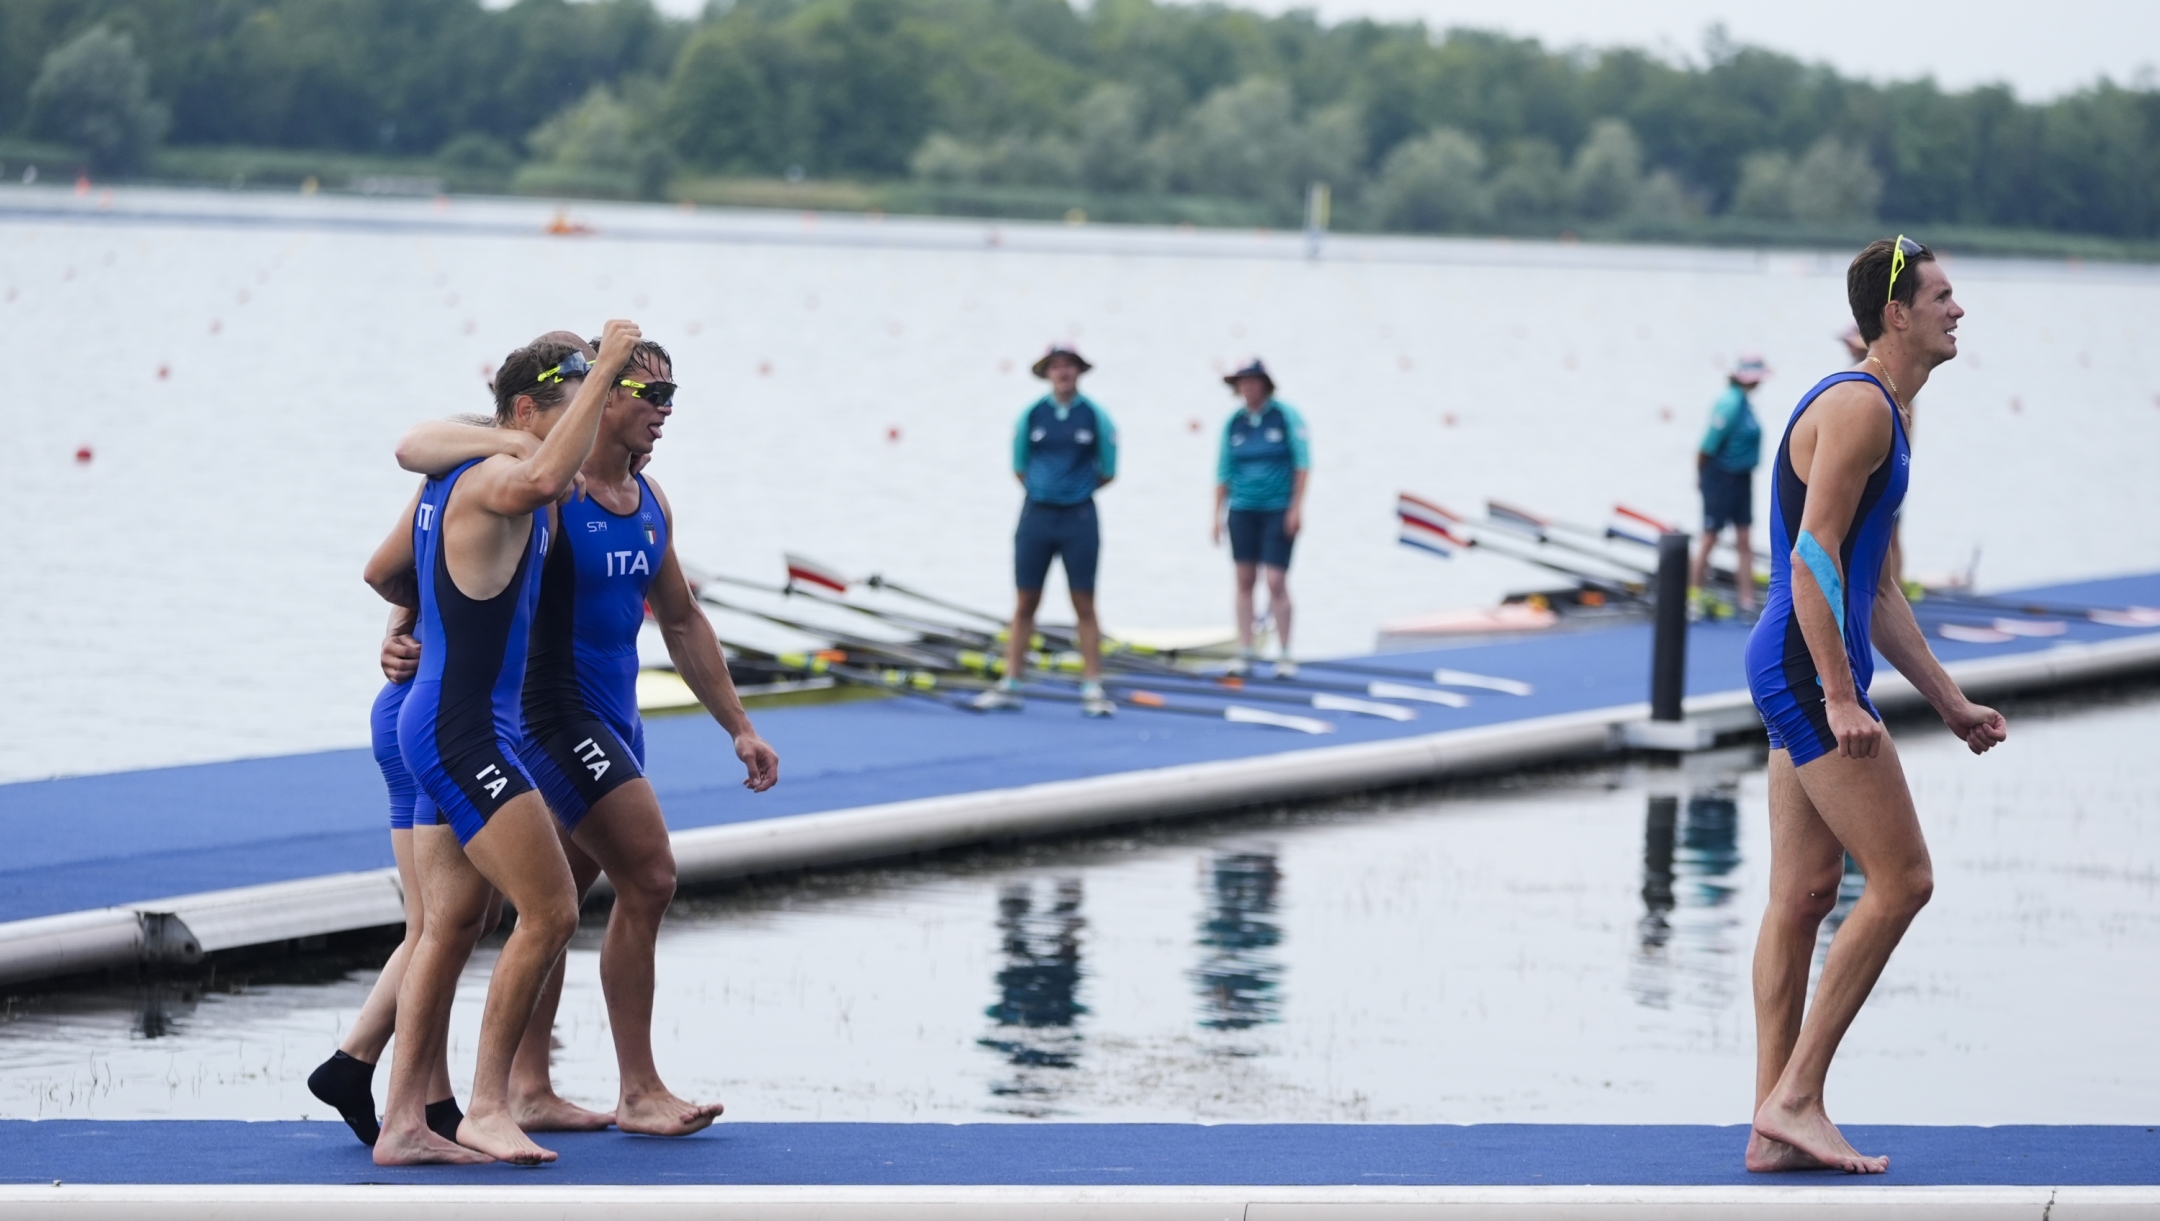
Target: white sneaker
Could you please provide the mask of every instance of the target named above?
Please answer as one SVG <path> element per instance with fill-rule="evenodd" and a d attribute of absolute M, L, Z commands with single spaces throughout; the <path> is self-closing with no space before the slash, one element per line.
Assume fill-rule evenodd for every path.
<path fill-rule="evenodd" d="M 1291 659 L 1285 657 L 1279 659 L 1274 663 L 1273 672 L 1274 677 L 1278 679 L 1295 679 L 1299 673 L 1299 666 Z"/>
<path fill-rule="evenodd" d="M 1232 677 L 1243 677 L 1249 673 L 1252 659 L 1246 656 L 1240 655 L 1229 660 L 1225 668 L 1225 673 Z"/>
<path fill-rule="evenodd" d="M 1017 691 L 1001 685 L 983 691 L 971 700 L 969 706 L 976 711 L 1018 711 L 1024 709 L 1024 699 Z"/>
<path fill-rule="evenodd" d="M 1108 698 L 1099 682 L 1084 682 L 1081 686 L 1080 693 L 1082 698 L 1080 708 L 1082 715 L 1088 717 L 1110 717 L 1116 713 L 1116 705 Z"/>

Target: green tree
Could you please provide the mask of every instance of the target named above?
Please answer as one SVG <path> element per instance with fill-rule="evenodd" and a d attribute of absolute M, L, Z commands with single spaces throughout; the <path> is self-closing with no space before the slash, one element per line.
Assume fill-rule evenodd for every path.
<path fill-rule="evenodd" d="M 170 122 L 167 110 L 149 96 L 147 67 L 136 54 L 133 38 L 99 23 L 47 54 L 28 94 L 28 125 L 32 135 L 74 146 L 85 152 L 93 171 L 130 174 L 141 169 Z"/>
<path fill-rule="evenodd" d="M 1617 219 L 1633 210 L 1642 182 L 1642 155 L 1640 145 L 1628 123 L 1615 117 L 1598 120 L 1577 150 L 1567 183 L 1571 208 L 1575 214 L 1589 220 Z"/>
<path fill-rule="evenodd" d="M 1441 128 L 1398 145 L 1387 157 L 1373 193 L 1373 208 L 1383 225 L 1393 229 L 1432 232 L 1459 232 L 1482 226 L 1491 215 L 1491 196 L 1484 179 L 1485 155 L 1476 141 L 1457 129 Z"/>

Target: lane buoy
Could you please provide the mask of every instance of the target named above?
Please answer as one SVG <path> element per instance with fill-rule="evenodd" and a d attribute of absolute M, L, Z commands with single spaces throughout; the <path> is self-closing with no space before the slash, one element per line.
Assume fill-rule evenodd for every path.
<path fill-rule="evenodd" d="M 169 379 L 170 373 L 169 365 L 165 364 L 159 364 L 156 375 L 159 380 L 165 380 Z"/>
<path fill-rule="evenodd" d="M 889 442 L 896 443 L 900 441 L 902 433 L 898 426 L 890 426 L 886 431 L 886 438 Z"/>
<path fill-rule="evenodd" d="M 94 457 L 93 448 L 86 444 L 79 447 L 75 452 L 74 457 L 77 464 L 86 465 L 92 462 Z"/>

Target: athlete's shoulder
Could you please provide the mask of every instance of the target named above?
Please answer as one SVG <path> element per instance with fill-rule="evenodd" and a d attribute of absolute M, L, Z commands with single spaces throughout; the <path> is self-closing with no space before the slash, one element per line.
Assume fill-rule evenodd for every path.
<path fill-rule="evenodd" d="M 672 524 L 672 510 L 669 502 L 658 482 L 649 475 L 641 473 L 637 477 L 642 481 L 660 510 L 665 520 Z"/>
<path fill-rule="evenodd" d="M 1886 448 L 1891 440 L 1893 409 L 1881 386 L 1872 379 L 1860 377 L 1836 382 L 1822 389 L 1810 403 L 1804 423 L 1812 422 L 1818 433 L 1848 437 L 1867 450 Z"/>

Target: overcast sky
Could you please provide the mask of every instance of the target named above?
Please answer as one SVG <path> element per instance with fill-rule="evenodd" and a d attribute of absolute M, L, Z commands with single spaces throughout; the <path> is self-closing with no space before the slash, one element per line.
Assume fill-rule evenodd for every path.
<path fill-rule="evenodd" d="M 1736 41 L 1758 44 L 1879 81 L 1931 75 L 1948 88 L 2007 81 L 2027 100 L 2051 97 L 2091 83 L 2103 74 L 2127 85 L 2160 62 L 2160 0 L 2055 0 L 2045 5 L 1998 0 L 1626 0 L 1238 0 L 1238 5 L 1271 12 L 1312 7 L 1328 23 L 1364 15 L 1386 20 L 1422 19 L 1436 28 L 1463 25 L 1533 36 L 1555 47 L 1628 45 L 1662 51 L 1670 58 L 1700 59 L 1704 30 L 1721 21 Z M 664 11 L 694 16 L 705 0 L 655 0 Z"/>

